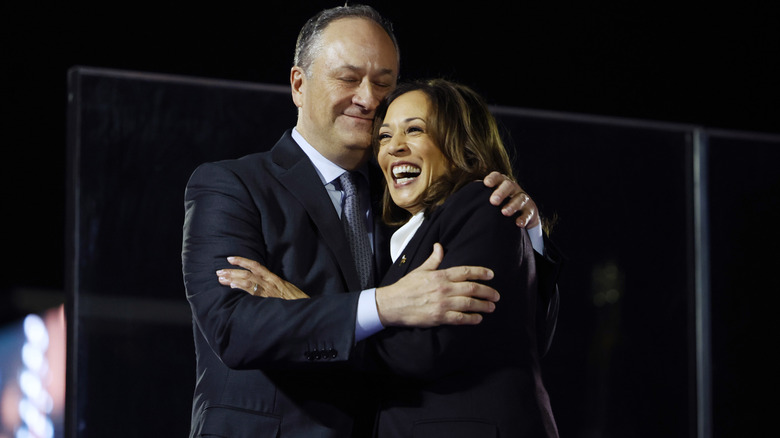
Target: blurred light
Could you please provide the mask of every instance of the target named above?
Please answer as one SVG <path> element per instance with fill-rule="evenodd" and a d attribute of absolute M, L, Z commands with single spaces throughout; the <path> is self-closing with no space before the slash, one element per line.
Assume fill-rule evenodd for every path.
<path fill-rule="evenodd" d="M 600 265 L 594 267 L 592 273 L 592 287 L 593 293 L 592 297 L 593 303 L 596 307 L 602 307 L 606 305 L 616 304 L 620 299 L 623 286 L 623 275 L 615 261 L 608 261 Z"/>
<path fill-rule="evenodd" d="M 33 314 L 31 314 L 25 317 L 23 325 L 25 334 L 29 343 L 38 347 L 44 351 L 48 346 L 48 333 L 44 322 L 40 316 Z"/>
<path fill-rule="evenodd" d="M 31 314 L 26 317 L 23 322 L 23 328 L 25 339 L 21 353 L 23 367 L 18 376 L 18 384 L 23 396 L 18 405 L 19 416 L 23 424 L 15 434 L 17 438 L 52 438 L 54 434 L 54 426 L 48 415 L 53 407 L 53 401 L 46 389 L 43 381 L 49 377 L 49 368 L 46 358 L 46 354 L 49 343 L 49 335 L 43 319 L 39 315 Z"/>
<path fill-rule="evenodd" d="M 22 349 L 22 360 L 24 365 L 29 369 L 39 373 L 43 372 L 46 364 L 44 351 L 28 343 L 25 343 Z"/>

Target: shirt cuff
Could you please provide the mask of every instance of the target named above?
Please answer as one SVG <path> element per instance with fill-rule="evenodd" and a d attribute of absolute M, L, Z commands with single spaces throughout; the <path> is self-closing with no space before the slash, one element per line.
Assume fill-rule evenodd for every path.
<path fill-rule="evenodd" d="M 361 292 L 358 302 L 357 314 L 355 332 L 355 342 L 359 342 L 380 331 L 384 328 L 379 318 L 375 297 L 375 289 L 369 289 Z"/>
<path fill-rule="evenodd" d="M 544 244 L 543 233 L 541 224 L 536 226 L 527 230 L 529 236 L 532 244 L 533 249 L 538 253 L 544 255 Z"/>

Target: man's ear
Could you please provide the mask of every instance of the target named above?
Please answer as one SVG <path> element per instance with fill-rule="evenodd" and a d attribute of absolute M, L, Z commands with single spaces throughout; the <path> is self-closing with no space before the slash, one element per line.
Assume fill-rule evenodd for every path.
<path fill-rule="evenodd" d="M 294 66 L 291 70 L 290 78 L 292 98 L 296 106 L 300 109 L 303 105 L 303 97 L 305 86 L 305 74 L 303 70 L 298 66 Z"/>

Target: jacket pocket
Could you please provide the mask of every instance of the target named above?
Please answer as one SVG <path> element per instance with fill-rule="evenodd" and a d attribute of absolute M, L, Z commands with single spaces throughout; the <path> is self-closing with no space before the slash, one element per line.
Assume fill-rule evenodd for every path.
<path fill-rule="evenodd" d="M 195 436 L 200 437 L 241 438 L 277 438 L 279 433 L 281 418 L 277 416 L 251 411 L 219 406 L 213 406 L 206 409 L 199 433 Z"/>

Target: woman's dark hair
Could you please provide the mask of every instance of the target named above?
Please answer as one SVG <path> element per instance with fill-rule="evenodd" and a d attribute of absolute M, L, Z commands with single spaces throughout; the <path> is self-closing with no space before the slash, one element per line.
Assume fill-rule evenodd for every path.
<path fill-rule="evenodd" d="M 412 82 L 399 85 L 377 109 L 374 126 L 373 146 L 375 154 L 379 153 L 378 133 L 390 104 L 401 95 L 414 91 L 420 91 L 425 94 L 430 104 L 430 113 L 426 122 L 429 135 L 451 165 L 451 170 L 429 186 L 423 196 L 422 202 L 426 217 L 446 200 L 446 198 L 469 182 L 482 179 L 494 170 L 514 179 L 510 160 L 501 138 L 497 123 L 483 98 L 469 87 L 442 79 L 433 80 Z M 399 225 L 404 223 L 411 217 L 408 212 L 394 204 L 386 187 L 383 202 L 383 218 L 389 225 Z"/>

